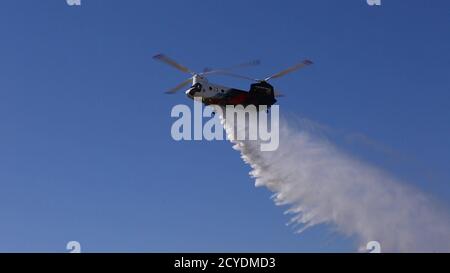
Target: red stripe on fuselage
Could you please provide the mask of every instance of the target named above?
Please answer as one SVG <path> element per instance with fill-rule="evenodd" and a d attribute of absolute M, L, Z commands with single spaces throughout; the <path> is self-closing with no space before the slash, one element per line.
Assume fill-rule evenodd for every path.
<path fill-rule="evenodd" d="M 234 105 L 245 104 L 246 101 L 248 97 L 248 93 L 246 92 L 244 93 L 238 94 L 228 99 L 228 103 L 226 104 Z"/>

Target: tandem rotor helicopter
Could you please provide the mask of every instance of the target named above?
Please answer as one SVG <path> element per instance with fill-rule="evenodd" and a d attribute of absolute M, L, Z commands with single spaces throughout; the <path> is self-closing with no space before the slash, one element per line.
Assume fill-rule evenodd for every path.
<path fill-rule="evenodd" d="M 263 79 L 255 79 L 230 72 L 235 69 L 239 68 L 258 65 L 260 62 L 257 60 L 237 65 L 229 68 L 213 70 L 205 68 L 201 73 L 194 72 L 163 54 L 158 54 L 153 57 L 153 59 L 160 61 L 173 67 L 183 72 L 191 75 L 191 77 L 166 92 L 168 94 L 173 94 L 187 85 L 192 82 L 192 85 L 185 92 L 188 97 L 192 99 L 197 98 L 201 98 L 202 103 L 206 105 L 217 105 L 221 106 L 232 105 L 244 105 L 242 106 L 255 105 L 258 109 L 260 105 L 266 105 L 269 107 L 278 101 L 274 98 L 282 96 L 275 91 L 273 86 L 267 82 L 272 79 L 279 78 L 287 74 L 309 65 L 313 64 L 312 61 L 306 59 L 298 63 L 293 66 L 281 71 Z M 249 80 L 254 82 L 250 87 L 249 91 L 242 90 L 223 86 L 209 82 L 206 76 L 212 74 L 219 74 Z"/>

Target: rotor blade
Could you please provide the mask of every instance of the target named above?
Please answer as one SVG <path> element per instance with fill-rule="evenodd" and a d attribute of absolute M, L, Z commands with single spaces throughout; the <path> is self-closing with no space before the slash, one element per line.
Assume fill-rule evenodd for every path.
<path fill-rule="evenodd" d="M 286 96 L 282 93 L 276 90 L 274 90 L 274 96 L 277 97 L 283 97 Z"/>
<path fill-rule="evenodd" d="M 304 61 L 284 70 L 277 73 L 273 75 L 266 78 L 265 77 L 265 81 L 269 81 L 271 79 L 277 78 L 281 77 L 285 75 L 301 68 L 312 64 L 312 61 L 308 60 L 304 60 Z"/>
<path fill-rule="evenodd" d="M 160 61 L 169 65 L 183 72 L 191 74 L 195 74 L 193 72 L 186 67 L 179 64 L 175 61 L 171 59 L 163 54 L 158 54 L 153 57 L 153 59 Z"/>
<path fill-rule="evenodd" d="M 237 74 L 225 71 L 216 71 L 215 73 L 227 76 L 243 79 L 251 81 L 255 81 L 258 82 L 261 80 L 257 79 L 256 79 L 249 77 Z"/>
<path fill-rule="evenodd" d="M 247 62 L 236 65 L 221 69 L 214 69 L 208 68 L 204 70 L 203 75 L 208 74 L 218 73 L 231 71 L 236 69 L 241 68 L 247 67 L 260 65 L 260 60 L 254 60 Z"/>
<path fill-rule="evenodd" d="M 192 78 L 190 78 L 186 80 L 179 84 L 173 88 L 165 92 L 167 94 L 173 94 L 185 86 L 189 84 L 192 80 Z"/>
<path fill-rule="evenodd" d="M 261 64 L 260 60 L 252 60 L 247 62 L 239 64 L 223 69 L 224 70 L 232 70 L 240 68 L 255 66 L 257 66 Z"/>
<path fill-rule="evenodd" d="M 212 72 L 214 70 L 210 67 L 206 67 L 202 70 L 204 71 L 200 74 L 204 74 L 202 75 L 207 74 L 208 74 Z"/>

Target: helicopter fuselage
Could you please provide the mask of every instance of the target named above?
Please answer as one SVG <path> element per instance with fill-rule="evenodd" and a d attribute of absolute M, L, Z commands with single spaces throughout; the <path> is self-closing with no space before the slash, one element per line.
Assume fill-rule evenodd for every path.
<path fill-rule="evenodd" d="M 232 88 L 210 83 L 206 77 L 198 75 L 194 75 L 192 86 L 185 92 L 188 97 L 192 99 L 196 98 L 200 98 L 205 105 L 217 105 L 221 106 L 232 105 L 241 105 L 245 106 L 252 105 L 258 106 L 263 105 L 272 106 L 276 101 L 273 86 L 264 81 L 251 84 L 249 91 Z"/>

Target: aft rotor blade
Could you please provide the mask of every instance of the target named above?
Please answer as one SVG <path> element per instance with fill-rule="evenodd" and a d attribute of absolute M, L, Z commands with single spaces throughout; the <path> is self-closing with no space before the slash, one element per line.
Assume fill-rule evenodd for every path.
<path fill-rule="evenodd" d="M 277 97 L 283 97 L 286 96 L 282 93 L 276 90 L 274 90 L 274 96 Z"/>
<path fill-rule="evenodd" d="M 167 94 L 173 94 L 185 86 L 189 84 L 192 80 L 192 78 L 190 78 L 186 80 L 179 84 L 173 88 L 165 92 Z"/>
<path fill-rule="evenodd" d="M 169 65 L 185 73 L 194 74 L 191 70 L 184 66 L 180 64 L 163 54 L 158 54 L 153 57 L 153 59 L 160 61 Z"/>
<path fill-rule="evenodd" d="M 212 74 L 217 73 L 226 72 L 241 68 L 255 66 L 260 65 L 260 60 L 253 60 L 251 61 L 250 61 L 236 65 L 221 69 L 217 69 L 205 68 L 204 72 L 201 74 Z"/>
<path fill-rule="evenodd" d="M 239 64 L 223 69 L 224 70 L 232 70 L 240 68 L 255 66 L 257 66 L 261 64 L 260 60 L 252 60 L 247 62 Z"/>
<path fill-rule="evenodd" d="M 227 76 L 243 79 L 251 81 L 259 82 L 261 80 L 257 79 L 256 79 L 249 77 L 237 74 L 225 71 L 219 71 L 215 72 L 215 73 Z"/>
<path fill-rule="evenodd" d="M 272 79 L 281 77 L 285 75 L 301 68 L 309 65 L 313 64 L 312 61 L 308 60 L 305 60 L 291 67 L 277 73 L 273 75 L 266 78 L 265 77 L 265 81 L 268 81 Z"/>

